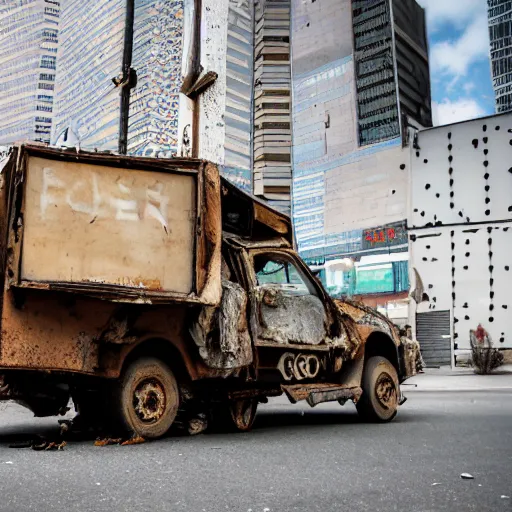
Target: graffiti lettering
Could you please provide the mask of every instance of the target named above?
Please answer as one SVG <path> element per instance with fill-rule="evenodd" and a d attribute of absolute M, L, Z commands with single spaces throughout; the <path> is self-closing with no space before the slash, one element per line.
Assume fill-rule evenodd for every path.
<path fill-rule="evenodd" d="M 42 218 L 47 218 L 49 205 L 57 206 L 65 204 L 74 212 L 88 215 L 92 218 L 114 218 L 120 221 L 136 222 L 142 220 L 151 218 L 159 222 L 168 234 L 169 233 L 168 218 L 167 214 L 168 210 L 169 199 L 164 193 L 164 184 L 155 181 L 152 185 L 145 185 L 144 191 L 119 182 L 109 185 L 104 183 L 100 186 L 100 177 L 92 171 L 89 179 L 81 180 L 76 180 L 71 183 L 65 181 L 66 176 L 59 177 L 53 168 L 45 167 L 42 174 L 42 184 L 40 200 L 40 210 Z M 109 187 L 113 192 L 108 192 Z"/>

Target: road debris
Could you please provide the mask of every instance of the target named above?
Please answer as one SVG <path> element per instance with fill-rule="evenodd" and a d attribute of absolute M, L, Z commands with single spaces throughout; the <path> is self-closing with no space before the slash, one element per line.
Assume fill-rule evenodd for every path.
<path fill-rule="evenodd" d="M 440 485 L 442 484 L 438 482 L 434 482 L 433 484 L 432 482 L 432 486 L 435 486 Z"/>
<path fill-rule="evenodd" d="M 6 461 L 5 464 L 13 464 L 13 462 L 11 461 Z"/>
<path fill-rule="evenodd" d="M 122 438 L 115 438 L 117 439 L 110 438 L 106 438 L 102 439 L 98 438 L 93 445 L 102 447 L 117 444 L 121 444 L 122 442 Z"/>
<path fill-rule="evenodd" d="M 57 442 L 46 440 L 42 440 L 42 442 L 33 442 L 31 446 L 33 450 L 38 451 L 46 451 L 55 450 L 59 451 L 65 449 L 63 448 L 67 445 L 66 441 Z"/>
<path fill-rule="evenodd" d="M 121 446 L 133 445 L 137 444 L 141 444 L 146 442 L 146 439 L 140 436 L 136 436 L 121 443 Z"/>
<path fill-rule="evenodd" d="M 130 445 L 141 444 L 145 442 L 145 438 L 139 436 L 135 436 L 129 439 L 117 438 L 100 438 L 96 439 L 94 445 L 101 447 L 113 445 L 127 446 Z"/>
<path fill-rule="evenodd" d="M 467 473 L 463 473 L 459 476 L 463 479 L 468 479 L 466 480 L 473 479 L 474 479 L 474 476 L 470 475 L 472 474 Z"/>
<path fill-rule="evenodd" d="M 46 451 L 55 450 L 59 451 L 64 449 L 67 444 L 67 442 L 61 439 L 56 440 L 52 441 L 40 436 L 36 436 L 31 439 L 15 442 L 9 445 L 9 448 L 31 448 L 36 451 Z"/>
<path fill-rule="evenodd" d="M 501 495 L 501 499 L 510 499 L 510 496 L 505 495 Z"/>

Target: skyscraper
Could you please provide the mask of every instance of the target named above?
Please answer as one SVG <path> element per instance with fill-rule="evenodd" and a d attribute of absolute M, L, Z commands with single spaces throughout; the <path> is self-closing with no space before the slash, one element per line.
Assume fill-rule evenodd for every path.
<path fill-rule="evenodd" d="M 289 214 L 290 208 L 292 168 L 291 163 L 291 86 L 290 39 L 290 0 L 255 0 L 255 65 L 254 88 L 254 192 L 262 197 L 275 207 Z"/>
<path fill-rule="evenodd" d="M 0 144 L 6 145 L 21 140 L 34 140 L 49 143 L 53 114 L 53 107 L 60 7 L 60 2 L 53 0 L 34 0 L 14 1 L 0 4 Z"/>
<path fill-rule="evenodd" d="M 488 6 L 488 15 L 493 86 L 495 93 L 495 100 L 496 112 L 500 113 L 508 111 L 512 109 L 512 2 L 509 0 L 487 0 Z"/>
<path fill-rule="evenodd" d="M 292 2 L 292 27 L 291 38 L 293 102 L 293 218 L 299 251 L 308 263 L 317 267 L 333 294 L 408 295 L 407 262 L 408 241 L 406 232 L 408 167 L 414 129 L 431 126 L 430 85 L 424 10 L 413 0 L 323 0 L 319 2 Z"/>

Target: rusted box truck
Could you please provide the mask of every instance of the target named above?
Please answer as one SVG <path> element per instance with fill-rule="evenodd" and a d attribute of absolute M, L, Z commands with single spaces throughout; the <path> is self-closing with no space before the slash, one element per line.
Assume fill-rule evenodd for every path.
<path fill-rule="evenodd" d="M 1 280 L 0 399 L 18 401 L 39 416 L 59 415 L 72 397 L 81 421 L 106 423 L 148 438 L 162 437 L 177 420 L 183 424 L 199 415 L 215 427 L 250 430 L 258 403 L 285 393 L 292 402 L 305 400 L 312 406 L 325 401 L 354 401 L 360 414 L 368 420 L 388 421 L 393 418 L 402 399 L 399 384 L 414 372 L 413 353 L 402 342 L 395 327 L 384 317 L 362 305 L 332 300 L 293 249 L 290 219 L 243 192 L 220 177 L 216 165 L 196 159 L 161 160 L 52 149 L 33 145 L 15 146 L 2 173 L 1 204 Z"/>

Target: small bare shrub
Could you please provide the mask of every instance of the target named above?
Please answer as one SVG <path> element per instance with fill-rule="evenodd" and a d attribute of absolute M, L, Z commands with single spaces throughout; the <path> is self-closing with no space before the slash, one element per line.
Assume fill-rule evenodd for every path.
<path fill-rule="evenodd" d="M 480 374 L 489 374 L 503 363 L 503 355 L 499 350 L 494 347 L 490 336 L 484 328 L 479 324 L 476 330 L 470 330 L 470 341 L 472 353 L 472 362 L 475 369 L 475 373 Z"/>

